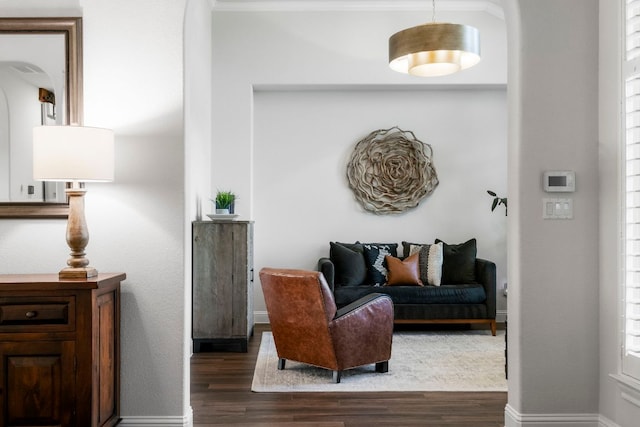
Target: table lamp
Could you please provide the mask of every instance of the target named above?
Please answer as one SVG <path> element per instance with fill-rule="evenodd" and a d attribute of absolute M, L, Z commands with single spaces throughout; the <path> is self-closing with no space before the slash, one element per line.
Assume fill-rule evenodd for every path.
<path fill-rule="evenodd" d="M 112 130 L 92 127 L 72 126 L 40 126 L 33 129 L 33 174 L 35 180 L 71 182 L 71 186 L 65 190 L 69 204 L 69 211 L 66 235 L 66 239 L 71 251 L 66 267 L 59 272 L 59 279 L 83 279 L 96 276 L 98 271 L 89 265 L 89 261 L 85 256 L 85 249 L 88 243 L 89 235 L 84 212 L 84 182 L 114 181 L 114 134 Z"/>

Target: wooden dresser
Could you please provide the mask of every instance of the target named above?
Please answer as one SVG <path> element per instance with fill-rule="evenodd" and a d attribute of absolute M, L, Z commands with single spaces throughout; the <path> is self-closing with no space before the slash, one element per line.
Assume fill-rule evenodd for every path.
<path fill-rule="evenodd" d="M 253 222 L 249 221 L 197 221 L 193 223 L 193 314 L 192 335 L 194 346 L 194 352 L 200 352 L 202 344 L 207 344 L 239 347 L 240 351 L 246 352 L 248 339 L 253 332 Z"/>
<path fill-rule="evenodd" d="M 57 274 L 27 275 L 0 275 L 0 425 L 5 427 L 18 426 L 43 426 L 80 427 L 113 426 L 119 423 L 120 319 L 120 284 L 127 276 L 123 273 L 107 273 L 90 279 L 60 280 Z"/>

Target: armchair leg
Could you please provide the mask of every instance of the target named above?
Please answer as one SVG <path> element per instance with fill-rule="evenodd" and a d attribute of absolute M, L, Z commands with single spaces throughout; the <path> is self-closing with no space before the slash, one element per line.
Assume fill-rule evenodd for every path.
<path fill-rule="evenodd" d="M 375 367 L 375 371 L 379 373 L 387 373 L 388 371 L 388 361 L 383 361 L 385 362 L 380 362 L 376 363 Z"/>
<path fill-rule="evenodd" d="M 341 371 L 337 370 L 335 371 L 333 371 L 333 382 L 336 383 L 340 383 L 341 379 Z"/>
<path fill-rule="evenodd" d="M 283 370 L 285 369 L 285 365 L 286 359 L 282 358 L 279 358 L 277 368 L 279 370 Z"/>

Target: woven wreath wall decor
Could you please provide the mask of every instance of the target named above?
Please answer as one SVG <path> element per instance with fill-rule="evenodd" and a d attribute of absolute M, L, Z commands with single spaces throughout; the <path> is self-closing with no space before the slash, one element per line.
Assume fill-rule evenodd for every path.
<path fill-rule="evenodd" d="M 433 163 L 431 146 L 418 140 L 412 132 L 394 128 L 374 131 L 356 144 L 347 166 L 347 176 L 350 188 L 365 210 L 378 214 L 400 213 L 417 206 L 422 199 L 433 192 L 439 182 Z"/>

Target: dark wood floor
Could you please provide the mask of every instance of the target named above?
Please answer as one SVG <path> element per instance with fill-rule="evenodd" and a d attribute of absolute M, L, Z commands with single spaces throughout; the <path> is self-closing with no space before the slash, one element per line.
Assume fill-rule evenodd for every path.
<path fill-rule="evenodd" d="M 417 426 L 478 427 L 496 427 L 504 425 L 504 410 L 507 400 L 507 393 L 450 393 L 398 392 L 376 393 L 254 393 L 250 391 L 254 367 L 262 332 L 269 329 L 267 325 L 258 325 L 248 347 L 248 353 L 222 352 L 205 352 L 194 354 L 191 361 L 191 403 L 194 414 L 194 427 L 202 426 L 311 427 L 362 427 L 383 426 L 404 427 Z"/>

